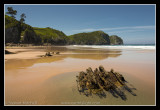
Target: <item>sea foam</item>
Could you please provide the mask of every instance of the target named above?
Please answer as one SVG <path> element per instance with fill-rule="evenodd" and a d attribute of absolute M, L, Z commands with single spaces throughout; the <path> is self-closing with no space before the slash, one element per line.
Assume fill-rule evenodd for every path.
<path fill-rule="evenodd" d="M 156 46 L 152 45 L 72 45 L 75 47 L 83 47 L 96 48 L 109 49 L 147 49 L 152 50 L 156 49 Z"/>

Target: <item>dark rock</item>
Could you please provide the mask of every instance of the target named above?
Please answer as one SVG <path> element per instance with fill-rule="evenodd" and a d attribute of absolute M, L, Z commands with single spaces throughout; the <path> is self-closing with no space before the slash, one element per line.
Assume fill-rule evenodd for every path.
<path fill-rule="evenodd" d="M 14 54 L 14 53 L 7 50 L 5 50 L 5 54 Z"/>
<path fill-rule="evenodd" d="M 110 45 L 122 45 L 123 43 L 123 39 L 122 39 L 116 35 L 112 35 L 110 36 L 109 37 L 110 41 Z"/>
<path fill-rule="evenodd" d="M 60 54 L 60 52 L 56 52 L 56 54 Z"/>
<path fill-rule="evenodd" d="M 123 76 L 117 72 L 114 72 L 113 68 L 112 70 L 111 68 L 110 72 L 108 72 L 105 70 L 103 66 L 99 66 L 99 71 L 97 68 L 93 71 L 91 67 L 90 66 L 87 70 L 86 68 L 86 72 L 81 71 L 79 74 L 80 75 L 75 77 L 77 77 L 77 81 L 76 79 L 79 88 L 79 92 L 81 92 L 85 94 L 87 96 L 93 94 L 91 93 L 97 94 L 101 94 L 101 93 L 104 89 L 105 91 L 114 90 L 117 88 L 121 87 L 125 85 L 125 80 Z M 88 92 L 85 92 L 86 91 Z"/>
<path fill-rule="evenodd" d="M 46 54 L 44 55 L 39 56 L 41 57 L 48 57 L 52 56 L 50 52 L 46 52 Z"/>

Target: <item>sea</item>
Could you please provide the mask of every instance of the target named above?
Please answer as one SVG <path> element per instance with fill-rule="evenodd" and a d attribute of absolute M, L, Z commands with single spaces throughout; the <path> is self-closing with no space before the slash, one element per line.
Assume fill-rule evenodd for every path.
<path fill-rule="evenodd" d="M 75 47 L 84 47 L 95 48 L 110 49 L 144 49 L 155 50 L 156 49 L 156 45 L 154 44 L 125 44 L 123 45 L 72 45 Z"/>

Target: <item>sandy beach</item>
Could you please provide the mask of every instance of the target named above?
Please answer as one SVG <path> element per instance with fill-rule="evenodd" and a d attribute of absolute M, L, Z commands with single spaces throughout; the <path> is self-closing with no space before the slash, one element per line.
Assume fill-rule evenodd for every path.
<path fill-rule="evenodd" d="M 54 46 L 50 47 L 7 47 L 6 50 L 17 54 L 6 54 L 5 57 L 5 105 L 155 105 L 155 49 L 144 49 L 134 48 L 135 49 L 126 48 L 128 49 L 118 48 L 113 49 L 109 48 L 98 48 L 71 46 Z M 81 71 L 85 71 L 89 67 L 96 68 L 100 65 L 103 65 L 108 72 L 112 68 L 116 71 L 120 73 L 125 77 L 128 82 L 128 85 L 132 88 L 136 88 L 132 91 L 137 95 L 135 96 L 124 90 L 127 98 L 125 101 L 120 98 L 113 97 L 113 95 L 107 92 L 107 98 L 100 98 L 94 95 L 91 97 L 87 97 L 81 94 L 77 90 L 76 79 L 76 75 Z M 50 57 L 39 57 L 39 55 L 44 55 L 47 51 L 55 52 L 59 51 L 61 53 L 58 55 L 54 55 Z"/>

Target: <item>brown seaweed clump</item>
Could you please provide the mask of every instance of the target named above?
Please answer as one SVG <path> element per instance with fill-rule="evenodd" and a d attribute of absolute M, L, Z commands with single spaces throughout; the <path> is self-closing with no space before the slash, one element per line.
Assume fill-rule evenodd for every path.
<path fill-rule="evenodd" d="M 60 52 L 56 52 L 56 54 L 60 54 Z"/>
<path fill-rule="evenodd" d="M 54 53 L 58 55 L 59 54 L 61 53 L 59 52 L 46 52 L 45 55 L 40 55 L 40 57 L 48 57 L 53 56 Z"/>
<path fill-rule="evenodd" d="M 52 56 L 51 52 L 46 52 L 45 55 L 40 55 L 40 57 L 48 57 Z"/>
<path fill-rule="evenodd" d="M 105 70 L 103 66 L 99 66 L 99 69 L 95 68 L 94 72 L 90 66 L 87 70 L 86 68 L 86 72 L 81 71 L 77 77 L 76 75 L 77 79 L 77 84 L 78 90 L 80 93 L 84 93 L 87 96 L 93 93 L 94 94 L 100 95 L 104 95 L 105 96 L 104 90 L 105 91 L 113 91 L 118 89 L 116 88 L 119 88 L 125 85 L 125 81 L 126 82 L 124 77 L 120 74 L 118 72 L 114 72 L 114 70 L 112 69 L 108 72 Z"/>

